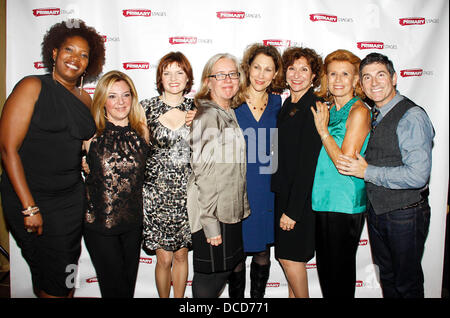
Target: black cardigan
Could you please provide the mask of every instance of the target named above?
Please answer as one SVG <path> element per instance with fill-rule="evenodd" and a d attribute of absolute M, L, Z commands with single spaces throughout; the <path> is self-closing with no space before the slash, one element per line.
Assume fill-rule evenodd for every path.
<path fill-rule="evenodd" d="M 287 98 L 282 107 L 277 120 L 278 146 L 274 148 L 278 153 L 278 166 L 276 172 L 273 174 L 271 184 L 272 191 L 276 194 L 280 210 L 292 219 L 298 222 L 305 211 L 311 210 L 311 194 L 315 173 L 318 156 L 322 145 L 320 137 L 315 127 L 313 115 L 310 108 L 311 106 L 316 107 L 316 101 L 320 100 L 313 92 L 312 87 L 305 94 L 296 104 L 291 103 L 291 97 Z"/>

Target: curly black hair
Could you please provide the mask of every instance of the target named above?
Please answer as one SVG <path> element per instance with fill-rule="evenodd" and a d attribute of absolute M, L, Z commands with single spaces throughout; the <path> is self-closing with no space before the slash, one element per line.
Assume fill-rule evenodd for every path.
<path fill-rule="evenodd" d="M 52 72 L 54 63 L 52 53 L 54 48 L 60 48 L 67 38 L 75 36 L 79 36 L 85 39 L 88 43 L 90 49 L 89 58 L 89 63 L 86 69 L 84 80 L 86 82 L 94 82 L 102 71 L 105 60 L 105 51 L 104 38 L 92 27 L 87 26 L 84 21 L 77 19 L 71 19 L 69 20 L 54 24 L 47 32 L 44 37 L 41 45 L 42 47 L 42 52 L 43 63 L 47 71 Z"/>

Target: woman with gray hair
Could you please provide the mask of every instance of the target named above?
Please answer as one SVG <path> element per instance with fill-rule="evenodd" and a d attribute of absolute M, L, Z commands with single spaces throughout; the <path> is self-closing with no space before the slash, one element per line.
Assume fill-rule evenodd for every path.
<path fill-rule="evenodd" d="M 194 100 L 198 110 L 191 127 L 191 161 L 192 173 L 187 188 L 187 205 L 192 237 L 194 275 L 192 286 L 193 298 L 213 298 L 218 297 L 234 267 L 244 259 L 242 236 L 242 219 L 246 218 L 250 213 L 246 189 L 246 149 L 245 140 L 237 121 L 233 108 L 238 106 L 237 93 L 243 86 L 245 80 L 235 57 L 229 54 L 218 54 L 210 58 L 203 70 L 200 89 Z"/>

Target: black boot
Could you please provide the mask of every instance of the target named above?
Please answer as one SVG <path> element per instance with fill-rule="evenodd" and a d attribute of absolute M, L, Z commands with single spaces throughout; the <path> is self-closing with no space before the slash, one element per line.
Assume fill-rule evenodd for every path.
<path fill-rule="evenodd" d="M 252 262 L 251 265 L 251 271 L 250 273 L 251 283 L 250 298 L 263 298 L 265 294 L 266 285 L 269 277 L 270 269 L 270 262 L 266 265 L 260 265 L 256 263 Z"/>
<path fill-rule="evenodd" d="M 228 285 L 229 297 L 232 298 L 244 298 L 245 287 L 246 279 L 246 274 L 245 263 L 241 271 L 235 272 L 233 271 L 230 275 L 228 279 Z"/>

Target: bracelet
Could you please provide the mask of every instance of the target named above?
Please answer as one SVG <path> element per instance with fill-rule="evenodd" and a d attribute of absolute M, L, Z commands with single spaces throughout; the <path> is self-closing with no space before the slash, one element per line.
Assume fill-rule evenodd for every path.
<path fill-rule="evenodd" d="M 22 214 L 26 217 L 32 216 L 39 213 L 40 212 L 39 207 L 35 206 L 30 206 L 26 209 L 22 210 Z"/>
<path fill-rule="evenodd" d="M 323 142 L 325 138 L 326 139 L 329 135 L 330 136 L 328 132 L 326 135 L 325 133 L 322 137 L 321 135 L 321 139 Z"/>

